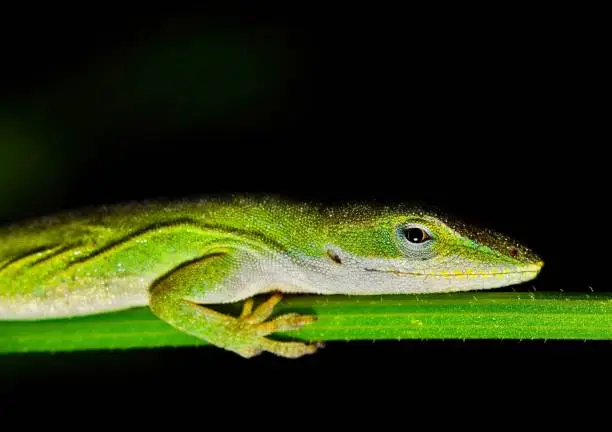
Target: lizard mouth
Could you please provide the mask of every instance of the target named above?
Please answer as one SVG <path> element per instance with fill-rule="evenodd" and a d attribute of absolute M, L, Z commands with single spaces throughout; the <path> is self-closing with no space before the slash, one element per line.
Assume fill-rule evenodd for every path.
<path fill-rule="evenodd" d="M 447 278 L 457 277 L 464 278 L 490 276 L 515 275 L 523 274 L 524 275 L 533 275 L 539 273 L 543 266 L 543 262 L 540 262 L 526 266 L 520 270 L 497 271 L 485 272 L 445 271 L 447 272 L 429 272 L 409 271 L 393 269 L 371 268 L 364 268 L 365 271 L 370 272 L 376 272 L 389 273 L 400 276 L 444 277 Z"/>

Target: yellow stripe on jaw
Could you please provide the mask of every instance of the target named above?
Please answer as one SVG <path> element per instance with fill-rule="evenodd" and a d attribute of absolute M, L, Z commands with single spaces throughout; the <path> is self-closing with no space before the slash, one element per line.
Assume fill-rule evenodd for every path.
<path fill-rule="evenodd" d="M 422 274 L 427 276 L 444 278 L 451 279 L 477 279 L 483 276 L 490 276 L 488 275 L 484 275 L 481 273 L 476 273 L 471 269 L 465 271 L 459 270 L 441 271 L 437 273 L 429 273 L 431 274 L 424 273 Z"/>
<path fill-rule="evenodd" d="M 439 274 L 436 274 L 436 276 L 452 278 L 455 279 L 455 278 L 476 279 L 485 277 L 489 277 L 498 276 L 503 277 L 508 273 L 497 274 L 493 273 L 479 273 L 474 271 L 470 269 L 471 270 L 463 271 L 457 270 L 440 272 Z"/>
<path fill-rule="evenodd" d="M 455 279 L 456 278 L 463 278 L 467 277 L 467 276 L 464 271 L 458 270 L 453 270 L 449 271 L 442 271 L 439 275 L 442 277 L 451 278 Z"/>
<path fill-rule="evenodd" d="M 488 272 L 480 270 L 475 270 L 470 268 L 463 270 L 443 270 L 433 273 L 424 273 L 404 271 L 395 269 L 382 270 L 399 276 L 408 275 L 428 277 L 451 278 L 471 278 L 475 279 L 482 278 L 493 278 L 504 279 L 509 275 L 513 275 L 523 273 L 536 273 L 540 271 L 543 266 L 543 262 L 538 262 L 538 263 L 527 265 L 520 268 L 522 269 L 513 271 L 502 268 L 497 268 Z"/>

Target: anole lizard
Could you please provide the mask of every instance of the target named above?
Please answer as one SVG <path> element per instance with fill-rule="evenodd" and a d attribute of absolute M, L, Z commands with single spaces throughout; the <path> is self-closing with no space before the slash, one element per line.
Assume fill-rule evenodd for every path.
<path fill-rule="evenodd" d="M 370 295 L 428 293 L 490 289 L 524 282 L 536 278 L 543 265 L 542 260 L 527 248 L 513 240 L 489 230 L 479 230 L 419 208 L 389 207 L 360 204 L 331 207 L 288 201 L 272 197 L 259 198 L 234 197 L 227 199 L 190 200 L 170 202 L 133 203 L 67 213 L 27 221 L 0 228 L 0 320 L 37 320 L 88 315 L 147 305 L 154 314 L 177 329 L 248 358 L 265 351 L 293 359 L 317 351 L 320 344 L 273 340 L 267 337 L 273 333 L 299 328 L 314 321 L 316 316 L 287 314 L 268 320 L 283 293 Z M 234 317 L 217 312 L 204 305 L 243 301 L 242 315 Z M 272 293 L 268 300 L 253 309 L 253 295 Z"/>

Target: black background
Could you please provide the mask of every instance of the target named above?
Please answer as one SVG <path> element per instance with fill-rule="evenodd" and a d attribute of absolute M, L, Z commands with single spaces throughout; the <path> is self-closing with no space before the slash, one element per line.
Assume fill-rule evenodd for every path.
<path fill-rule="evenodd" d="M 2 216 L 8 220 L 82 206 L 129 200 L 236 192 L 278 193 L 294 198 L 334 202 L 347 199 L 424 200 L 463 218 L 504 231 L 534 248 L 547 263 L 536 284 L 537 290 L 609 291 L 608 165 L 604 147 L 610 142 L 604 122 L 607 105 L 603 29 L 594 12 L 559 9 L 418 9 L 405 6 L 298 6 L 265 8 L 105 11 L 4 16 L 0 98 L 2 116 L 29 120 L 45 144 L 24 155 L 19 179 L 10 188 L 24 187 L 17 197 L 8 193 Z M 247 361 L 217 349 L 193 349 L 6 357 L 1 376 L 16 401 L 19 394 L 60 388 L 82 392 L 122 388 L 134 395 L 165 388 L 208 387 L 214 378 L 234 397 L 252 397 L 265 389 L 289 397 L 291 390 L 341 391 L 347 383 L 413 390 L 417 382 L 446 376 L 480 378 L 530 375 L 556 382 L 576 370 L 581 376 L 610 363 L 612 348 L 609 342 L 558 341 L 409 341 L 336 343 L 312 357 L 292 362 L 266 355 Z M 142 69 L 142 80 L 121 82 L 122 61 L 149 44 L 183 41 L 207 33 L 209 28 L 240 36 L 258 46 L 272 46 L 266 54 L 282 59 L 282 72 L 257 78 L 253 97 L 230 106 L 229 114 L 198 116 L 203 90 L 190 99 L 194 81 L 193 63 L 166 63 L 160 84 L 168 87 L 162 96 L 139 100 L 130 91 L 157 71 Z M 116 80 L 96 81 L 96 72 L 111 64 Z M 236 72 L 220 64 L 210 81 Z M 49 175 L 45 167 L 52 159 L 59 168 Z M 530 285 L 511 288 L 527 291 Z"/>

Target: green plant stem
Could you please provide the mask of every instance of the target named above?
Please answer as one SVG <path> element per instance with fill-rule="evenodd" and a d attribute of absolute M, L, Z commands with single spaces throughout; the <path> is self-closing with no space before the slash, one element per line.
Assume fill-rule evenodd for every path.
<path fill-rule="evenodd" d="M 275 315 L 289 312 L 314 313 L 320 318 L 316 323 L 298 330 L 276 335 L 279 340 L 287 338 L 324 341 L 347 340 L 451 339 L 612 339 L 612 293 L 593 294 L 540 292 L 536 293 L 478 292 L 435 295 L 366 297 L 328 296 L 288 296 L 275 308 Z M 30 322 L 0 322 L 0 353 L 66 351 L 94 349 L 116 349 L 208 345 L 204 342 L 180 332 L 158 319 L 145 307 L 114 313 L 73 319 Z M 241 304 L 233 304 L 215 309 L 238 315 Z"/>

